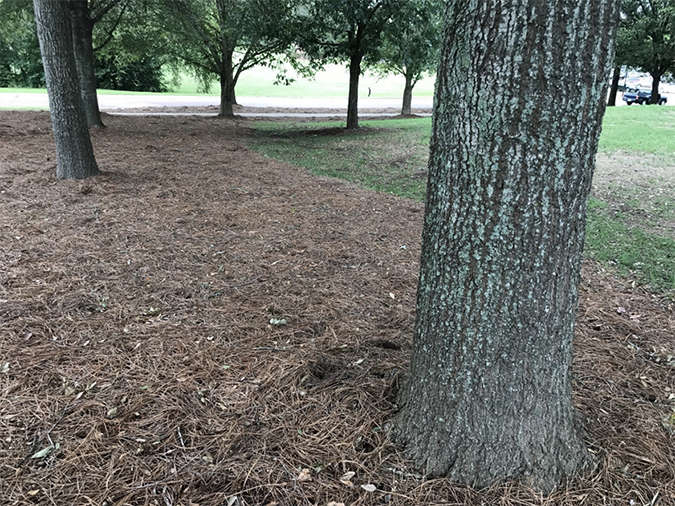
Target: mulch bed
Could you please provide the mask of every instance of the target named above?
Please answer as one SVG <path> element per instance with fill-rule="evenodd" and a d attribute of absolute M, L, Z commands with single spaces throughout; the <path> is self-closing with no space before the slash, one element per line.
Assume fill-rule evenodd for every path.
<path fill-rule="evenodd" d="M 423 206 L 415 202 L 362 189 L 345 182 L 316 176 L 247 150 L 247 122 L 185 117 L 105 117 L 108 128 L 92 135 L 102 175 L 85 181 L 57 181 L 50 121 L 46 113 L 0 111 L 0 503 L 54 505 L 327 505 L 332 502 L 348 505 L 675 505 L 675 311 L 672 301 L 613 277 L 594 264 L 584 266 L 574 362 L 574 402 L 585 419 L 589 447 L 599 463 L 591 475 L 572 479 L 547 498 L 511 481 L 481 491 L 418 475 L 386 433 L 396 412 L 396 387 L 407 365 L 411 343 Z"/>

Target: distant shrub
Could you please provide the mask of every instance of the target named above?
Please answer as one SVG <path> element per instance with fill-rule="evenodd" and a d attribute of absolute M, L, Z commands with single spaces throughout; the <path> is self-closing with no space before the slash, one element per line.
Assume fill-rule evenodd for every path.
<path fill-rule="evenodd" d="M 103 55 L 96 58 L 96 71 L 97 87 L 104 89 L 134 91 L 160 92 L 168 91 L 168 87 L 163 78 L 162 64 L 158 59 L 147 56 L 124 58 L 119 58 L 113 55 Z"/>

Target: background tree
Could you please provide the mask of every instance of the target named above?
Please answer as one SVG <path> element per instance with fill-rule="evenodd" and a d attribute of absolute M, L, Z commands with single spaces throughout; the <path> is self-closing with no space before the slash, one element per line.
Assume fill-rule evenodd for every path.
<path fill-rule="evenodd" d="M 94 26 L 106 16 L 110 14 L 116 18 L 111 29 L 104 37 L 106 41 L 103 45 L 109 40 L 120 21 L 131 0 L 68 0 L 68 6 L 70 11 L 74 53 L 79 79 L 81 95 L 89 127 L 103 127 L 97 97 L 97 87 L 95 67 L 95 50 L 93 40 Z"/>
<path fill-rule="evenodd" d="M 45 85 L 43 69 L 32 6 L 32 0 L 15 0 L 10 2 L 0 1 L 0 49 L 0 85 L 18 87 L 41 87 Z"/>
<path fill-rule="evenodd" d="M 612 72 L 612 78 L 610 84 L 610 89 L 607 106 L 616 106 L 616 99 L 618 94 L 618 90 L 621 76 L 621 66 L 616 64 L 615 65 Z"/>
<path fill-rule="evenodd" d="M 616 106 L 616 100 L 620 83 L 622 66 L 624 65 L 625 58 L 621 51 L 622 44 L 618 41 L 622 35 L 621 23 L 622 16 L 620 12 L 619 17 L 619 28 L 617 34 L 616 50 L 615 51 L 614 63 L 610 85 L 610 89 L 607 106 Z"/>
<path fill-rule="evenodd" d="M 12 83 L 12 70 L 10 62 L 11 52 L 8 44 L 3 40 L 5 39 L 0 38 L 0 87 L 10 87 Z"/>
<path fill-rule="evenodd" d="M 293 1 L 285 0 L 166 0 L 164 4 L 166 9 L 167 33 L 173 34 L 172 48 L 174 57 L 192 69 L 205 85 L 215 77 L 219 80 L 221 91 L 220 116 L 232 116 L 235 99 L 235 88 L 241 73 L 257 65 L 273 65 L 278 62 L 278 55 L 288 51 L 295 36 L 295 17 L 296 11 Z M 293 59 L 291 53 L 286 54 Z"/>
<path fill-rule="evenodd" d="M 172 42 L 162 17 L 164 13 L 160 2 L 145 0 L 129 0 L 127 5 L 121 4 L 108 15 L 102 17 L 95 27 L 94 38 L 96 79 L 100 88 L 133 91 L 164 92 L 170 90 L 172 86 L 176 85 L 178 70 L 175 59 L 172 59 L 169 47 Z M 174 79 L 169 78 L 174 73 Z"/>
<path fill-rule="evenodd" d="M 409 455 L 425 472 L 481 487 L 514 476 L 548 493 L 564 477 L 584 467 L 590 457 L 582 441 L 571 401 L 571 359 L 586 211 L 612 59 L 619 0 L 515 0 L 511 2 L 450 0 L 445 14 L 446 25 L 437 82 L 415 330 L 410 373 L 400 393 L 400 411 L 394 434 L 406 445 Z M 575 95 L 549 101 L 553 81 L 563 89 L 575 89 Z"/>
<path fill-rule="evenodd" d="M 619 63 L 638 68 L 652 76 L 652 87 L 651 104 L 658 103 L 660 82 L 663 76 L 675 68 L 675 0 L 623 0 L 622 5 L 622 19 L 617 40 L 617 53 L 620 59 Z"/>
<path fill-rule="evenodd" d="M 133 53 L 117 52 L 113 51 L 104 51 L 96 56 L 96 78 L 99 87 L 104 89 L 153 92 L 159 93 L 169 91 L 170 87 L 165 76 L 165 70 L 163 58 L 152 55 L 144 55 Z"/>
<path fill-rule="evenodd" d="M 307 12 L 307 28 L 302 35 L 300 45 L 313 59 L 323 62 L 348 62 L 349 72 L 349 83 L 347 121 L 347 129 L 358 128 L 358 87 L 364 58 L 375 57 L 380 46 L 382 30 L 393 14 L 404 3 L 391 0 L 313 0 Z"/>
<path fill-rule="evenodd" d="M 68 4 L 60 0 L 34 0 L 34 7 L 38 38 L 43 61 L 56 147 L 57 163 L 57 177 L 64 179 L 81 179 L 98 174 L 99 170 L 95 160 L 83 104 L 81 99 L 74 53 L 70 15 Z"/>
<path fill-rule="evenodd" d="M 172 70 L 166 52 L 168 40 L 159 21 L 157 2 L 130 0 L 91 0 L 86 3 L 79 0 L 69 0 L 74 37 L 79 77 L 85 104 L 90 118 L 100 117 L 96 96 L 96 88 L 121 89 L 136 91 L 167 91 L 170 84 L 166 77 L 168 70 Z M 45 86 L 44 73 L 36 31 L 32 0 L 0 1 L 0 18 L 4 20 L 0 25 L 0 79 L 9 86 L 38 88 Z M 93 51 L 94 60 L 92 69 L 91 55 Z M 97 122 L 89 120 L 90 125 Z M 90 76 L 93 70 L 95 77 Z"/>
<path fill-rule="evenodd" d="M 405 79 L 401 115 L 411 115 L 412 92 L 415 85 L 423 76 L 427 72 L 435 72 L 440 51 L 442 23 L 442 14 L 445 3 L 440 0 L 408 0 L 399 4 L 395 19 L 391 19 L 385 24 L 381 34 L 382 40 L 375 60 L 366 63 L 378 73 L 385 74 L 392 73 L 402 75 Z"/>

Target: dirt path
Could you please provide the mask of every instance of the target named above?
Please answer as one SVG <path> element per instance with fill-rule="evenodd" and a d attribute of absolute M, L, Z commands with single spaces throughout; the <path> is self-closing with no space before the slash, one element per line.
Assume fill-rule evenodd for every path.
<path fill-rule="evenodd" d="M 418 476 L 386 434 L 395 413 L 396 390 L 407 362 L 413 323 L 422 204 L 365 190 L 268 159 L 245 149 L 246 122 L 193 118 L 106 118 L 109 128 L 93 135 L 102 176 L 81 182 L 56 180 L 50 123 L 47 113 L 3 113 L 0 120 L 0 496 L 6 504 L 191 505 L 325 505 L 332 501 L 353 505 L 500 504 L 504 505 L 641 504 L 675 504 L 675 420 L 670 424 L 675 395 L 675 316 L 672 303 L 621 284 L 591 264 L 585 267 L 576 346 L 574 400 L 585 420 L 589 445 L 600 465 L 591 474 L 565 484 L 546 501 L 523 486 L 507 482 L 482 492 Z M 351 471 L 353 487 L 339 478 Z M 372 483 L 375 493 L 361 488 Z"/>

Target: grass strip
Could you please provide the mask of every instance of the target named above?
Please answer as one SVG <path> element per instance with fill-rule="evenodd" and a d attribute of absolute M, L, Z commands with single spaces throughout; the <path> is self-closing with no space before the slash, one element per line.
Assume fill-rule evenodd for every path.
<path fill-rule="evenodd" d="M 646 231 L 643 223 L 635 223 L 634 217 L 620 212 L 612 212 L 604 201 L 592 198 L 589 203 L 586 233 L 586 255 L 591 257 L 606 265 L 614 266 L 621 275 L 634 277 L 658 290 L 667 292 L 675 290 L 675 240 L 669 237 L 662 237 Z"/>
<path fill-rule="evenodd" d="M 314 123 L 257 123 L 252 148 L 270 157 L 304 167 L 317 175 L 341 178 L 378 191 L 383 191 L 421 201 L 425 196 L 429 140 L 431 132 L 431 120 L 427 118 L 415 119 L 364 121 L 360 130 L 353 132 L 344 130 L 343 124 L 334 122 Z M 654 195 L 660 182 L 646 180 L 628 191 L 623 186 L 604 191 L 601 197 L 591 199 L 588 213 L 586 254 L 625 276 L 629 275 L 659 291 L 675 293 L 675 239 L 672 235 L 675 225 L 671 191 Z M 601 149 L 605 152 L 619 151 L 664 155 L 675 151 L 675 136 L 665 134 L 675 123 L 675 112 L 662 107 L 635 107 L 608 110 L 601 140 Z M 622 122 L 633 124 L 629 129 L 644 132 L 639 136 L 635 135 L 622 142 L 627 128 Z M 650 135 L 657 135 L 657 142 L 646 142 Z"/>

